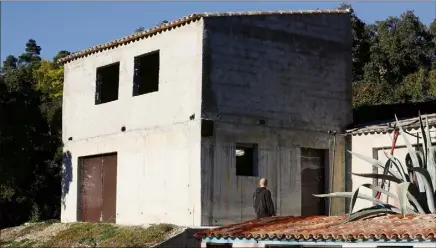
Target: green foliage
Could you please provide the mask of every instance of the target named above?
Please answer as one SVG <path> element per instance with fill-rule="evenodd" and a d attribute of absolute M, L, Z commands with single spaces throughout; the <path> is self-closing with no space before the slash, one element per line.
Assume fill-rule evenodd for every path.
<path fill-rule="evenodd" d="M 57 64 L 58 65 L 59 65 L 58 62 L 58 60 L 67 56 L 71 54 L 71 53 L 65 50 L 63 50 L 59 52 L 58 53 L 53 59 L 53 62 Z"/>
<path fill-rule="evenodd" d="M 30 222 L 35 223 L 40 221 L 40 214 L 41 216 L 39 208 L 37 204 L 33 204 L 32 209 L 31 215 L 29 221 Z"/>
<path fill-rule="evenodd" d="M 42 94 L 47 94 L 50 100 L 54 100 L 58 99 L 62 97 L 63 85 L 63 78 L 64 74 L 63 70 L 63 66 L 59 66 L 57 63 L 48 61 L 47 60 L 43 60 L 38 68 L 34 70 L 34 77 L 36 81 L 36 90 L 40 90 Z"/>
<path fill-rule="evenodd" d="M 2 151 L 0 158 L 0 203 L 2 207 L 0 211 L 0 227 L 16 225 L 29 220 L 36 221 L 40 219 L 52 219 L 59 218 L 61 190 L 60 186 L 61 176 L 61 160 L 58 154 L 62 147 L 61 136 L 61 101 L 63 77 L 62 67 L 48 61 L 43 61 L 39 56 L 41 49 L 34 40 L 29 40 L 26 45 L 25 52 L 17 58 L 9 55 L 3 63 L 0 79 L 0 110 L 2 122 L 0 122 L 0 147 Z"/>
<path fill-rule="evenodd" d="M 319 197 L 328 197 L 333 198 L 338 197 L 351 198 L 349 221 L 356 219 L 360 216 L 370 217 L 372 213 L 376 214 L 385 213 L 400 213 L 404 215 L 408 213 L 418 213 L 423 214 L 436 213 L 436 209 L 435 205 L 436 199 L 436 150 L 432 143 L 428 123 L 419 116 L 421 130 L 420 134 L 423 139 L 423 144 L 417 144 L 423 148 L 423 152 L 416 151 L 407 138 L 407 136 L 397 119 L 397 126 L 408 150 L 408 154 L 405 161 L 402 163 L 395 157 L 385 152 L 385 154 L 388 159 L 387 163 L 383 165 L 381 161 L 358 154 L 350 152 L 354 156 L 369 163 L 367 164 L 381 169 L 388 168 L 387 174 L 352 174 L 354 175 L 369 178 L 387 180 L 398 184 L 398 190 L 396 195 L 381 188 L 377 185 L 367 184 L 362 185 L 353 192 L 338 192 L 314 196 Z M 366 187 L 386 195 L 395 199 L 401 204 L 399 209 L 375 198 L 359 193 L 360 187 Z M 354 206 L 357 198 L 368 200 L 380 205 L 375 208 L 364 209 L 358 212 L 353 212 Z"/>
<path fill-rule="evenodd" d="M 135 33 L 141 32 L 145 31 L 145 28 L 141 26 L 135 29 Z"/>
<path fill-rule="evenodd" d="M 434 78 L 429 78 L 435 74 L 432 70 L 436 64 L 436 18 L 427 28 L 412 11 L 407 11 L 399 17 L 390 17 L 385 20 L 368 25 L 361 20 L 352 12 L 351 17 L 353 41 L 352 46 L 353 70 L 353 107 L 364 105 L 387 104 L 410 102 L 419 102 L 436 99 Z M 341 4 L 340 9 L 353 8 L 348 4 Z"/>

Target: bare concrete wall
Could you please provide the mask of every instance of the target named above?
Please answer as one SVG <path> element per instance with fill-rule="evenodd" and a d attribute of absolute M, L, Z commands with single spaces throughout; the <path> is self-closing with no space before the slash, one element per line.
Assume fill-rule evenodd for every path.
<path fill-rule="evenodd" d="M 327 133 L 328 130 L 343 131 L 352 120 L 351 103 L 351 29 L 348 15 L 283 15 L 209 18 L 205 20 L 205 34 L 203 62 L 202 118 L 216 120 L 215 138 L 202 138 L 202 181 L 203 225 L 224 225 L 255 218 L 252 203 L 252 194 L 260 176 L 269 178 L 274 202 L 279 215 L 301 215 L 301 182 L 300 147 L 325 149 L 329 149 L 329 158 L 332 162 L 335 149 L 334 189 L 343 189 L 345 185 L 344 150 L 345 143 L 339 136 L 334 150 L 333 137 Z M 259 144 L 259 177 L 236 177 L 234 151 L 236 142 L 255 143 Z M 344 201 L 335 201 L 333 214 L 344 214 Z M 266 120 L 265 124 L 259 125 L 258 120 Z"/>
<path fill-rule="evenodd" d="M 267 119 L 281 126 L 302 128 L 312 130 L 339 130 L 352 122 L 351 101 L 351 31 L 349 14 L 296 15 L 277 15 L 209 18 L 205 20 L 204 62 L 202 117 L 215 119 L 219 114 L 221 120 L 233 121 L 232 117 L 236 115 L 246 117 Z"/>
<path fill-rule="evenodd" d="M 279 215 L 290 215 L 299 216 L 301 212 L 301 168 L 300 147 L 320 149 L 326 149 L 330 152 L 328 157 L 332 158 L 333 144 L 333 137 L 327 133 L 314 131 L 285 129 L 279 130 L 275 128 L 258 126 L 238 125 L 230 123 L 216 123 L 216 134 L 214 138 L 202 139 L 201 149 L 202 153 L 202 225 L 227 225 L 256 218 L 252 204 L 252 195 L 260 177 L 266 177 L 269 181 L 268 187 L 272 194 L 273 201 Z M 236 142 L 255 143 L 259 144 L 259 177 L 236 176 L 235 157 L 235 146 Z M 344 183 L 344 174 L 338 168 L 335 174 L 335 182 Z M 337 207 L 333 214 L 338 213 L 344 209 L 344 202 L 340 202 Z M 343 161 L 335 164 L 335 168 L 343 167 Z M 337 147 L 343 150 L 344 146 L 338 143 Z"/>
<path fill-rule="evenodd" d="M 64 192 L 64 198 L 61 218 L 63 222 L 77 221 L 78 157 L 110 152 L 118 152 L 117 196 L 117 224 L 138 224 L 167 222 L 182 225 L 199 225 L 201 220 L 200 175 L 200 122 L 202 50 L 203 23 L 199 21 L 164 33 L 73 61 L 65 65 L 65 72 L 63 112 L 63 140 L 65 144 L 64 151 L 70 153 L 69 166 L 65 165 L 70 172 Z M 132 97 L 134 56 L 160 49 L 159 91 L 144 95 Z M 119 100 L 95 106 L 96 67 L 120 61 Z M 196 117 L 193 121 L 189 119 L 194 113 Z M 122 126 L 126 126 L 126 132 L 121 131 Z"/>

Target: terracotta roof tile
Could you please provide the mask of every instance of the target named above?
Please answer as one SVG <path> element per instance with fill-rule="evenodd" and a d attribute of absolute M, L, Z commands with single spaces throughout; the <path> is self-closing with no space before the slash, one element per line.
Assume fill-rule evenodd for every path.
<path fill-rule="evenodd" d="M 308 10 L 286 11 L 266 11 L 244 12 L 225 12 L 203 13 L 197 13 L 186 16 L 167 23 L 161 24 L 144 31 L 132 34 L 119 39 L 108 42 L 104 44 L 95 46 L 69 55 L 58 60 L 58 62 L 64 63 L 99 52 L 133 42 L 167 31 L 169 31 L 176 28 L 196 21 L 202 18 L 225 16 L 241 16 L 264 15 L 278 15 L 301 14 L 338 14 L 349 13 L 349 10 L 340 10 L 336 9 L 334 10 Z"/>
<path fill-rule="evenodd" d="M 264 239 L 295 240 L 314 240 L 318 241 L 325 240 L 350 241 L 373 239 L 378 240 L 403 240 L 414 239 L 430 241 L 435 241 L 436 237 L 436 214 L 430 214 L 426 215 L 406 215 L 404 219 L 401 215 L 389 215 L 343 223 L 345 216 L 329 216 L 297 217 L 281 216 L 249 221 L 232 225 L 206 230 L 195 234 L 195 238 L 231 238 Z"/>

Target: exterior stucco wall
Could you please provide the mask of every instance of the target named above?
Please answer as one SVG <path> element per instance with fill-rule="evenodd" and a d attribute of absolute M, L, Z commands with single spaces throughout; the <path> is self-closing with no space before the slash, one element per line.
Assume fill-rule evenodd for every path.
<path fill-rule="evenodd" d="M 175 29 L 125 45 L 88 56 L 71 62 L 65 65 L 64 101 L 63 108 L 63 131 L 64 151 L 71 153 L 69 169 L 70 173 L 68 186 L 64 188 L 64 197 L 61 218 L 63 222 L 77 221 L 78 157 L 111 152 L 118 152 L 117 170 L 117 223 L 123 224 L 172 223 L 182 225 L 199 225 L 201 220 L 200 177 L 200 121 L 202 53 L 203 25 L 201 20 Z M 160 49 L 159 91 L 139 96 L 132 97 L 134 56 Z M 117 101 L 96 105 L 94 101 L 95 89 L 96 67 L 120 61 L 119 97 Z M 126 126 L 126 132 L 121 132 L 121 126 Z M 194 113 L 196 117 L 193 121 L 189 119 Z"/>
<path fill-rule="evenodd" d="M 365 156 L 378 159 L 384 163 L 388 160 L 384 154 L 383 150 L 389 153 L 392 146 L 393 132 L 385 133 L 352 135 L 352 151 Z M 373 166 L 365 161 L 353 156 L 351 160 L 352 168 L 352 173 L 373 173 Z M 397 140 L 394 155 L 396 157 L 404 164 L 405 158 L 408 152 L 402 136 L 400 133 Z M 352 189 L 353 191 L 362 184 L 369 183 L 373 183 L 373 179 L 360 177 L 353 175 L 352 178 Z M 373 206 L 372 202 L 365 200 L 357 199 L 354 210 L 352 211 L 357 211 L 364 208 Z M 413 146 L 417 144 L 417 138 L 410 135 L 405 136 Z M 358 191 L 372 197 L 373 193 L 370 189 L 362 188 Z M 436 128 L 432 126 L 431 130 L 432 143 L 436 142 Z M 420 137 L 422 136 L 420 130 L 411 130 L 407 132 L 414 134 L 419 133 Z M 391 183 L 391 191 L 396 194 L 396 188 L 394 183 Z M 389 202 L 390 204 L 397 205 L 397 203 L 391 199 Z M 387 198 L 382 194 L 382 201 Z M 422 137 L 419 141 L 422 143 Z M 381 169 L 378 173 L 382 173 Z"/>
<path fill-rule="evenodd" d="M 67 142 L 68 136 L 76 140 L 118 133 L 122 126 L 126 126 L 127 130 L 138 130 L 160 126 L 164 126 L 187 121 L 192 114 L 200 117 L 201 101 L 201 83 L 203 27 L 202 20 L 181 27 L 119 47 L 101 52 L 65 64 L 64 98 L 63 103 L 63 141 Z M 132 97 L 134 65 L 134 56 L 160 49 L 159 91 L 143 95 Z M 95 105 L 96 73 L 96 68 L 116 62 L 120 62 L 119 92 L 118 101 Z"/>
<path fill-rule="evenodd" d="M 131 224 L 172 223 L 180 225 L 199 225 L 201 220 L 200 177 L 199 173 L 200 167 L 200 144 L 199 121 L 188 121 L 170 126 L 122 133 L 79 141 L 70 141 L 64 150 L 71 153 L 71 169 L 72 175 L 62 209 L 62 214 L 61 218 L 63 222 L 73 222 L 81 219 L 77 215 L 78 173 L 78 157 L 113 152 L 117 152 L 118 158 L 117 164 L 116 223 L 121 224 Z"/>

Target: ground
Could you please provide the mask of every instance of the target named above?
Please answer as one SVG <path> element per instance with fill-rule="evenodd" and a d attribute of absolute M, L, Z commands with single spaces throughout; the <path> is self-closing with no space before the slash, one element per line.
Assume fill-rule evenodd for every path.
<path fill-rule="evenodd" d="M 48 221 L 50 222 L 30 223 L 17 227 L 2 229 L 0 232 L 0 247 L 152 247 L 169 237 L 182 231 L 182 228 L 169 224 L 162 224 L 152 225 L 148 227 L 134 226 L 123 226 L 106 223 L 60 223 L 57 221 Z"/>

